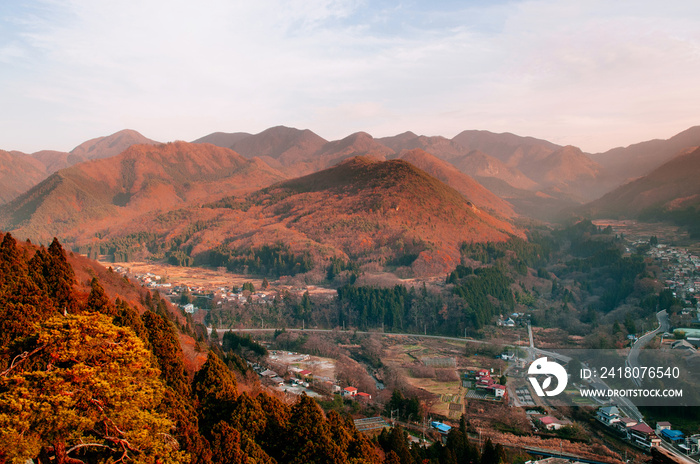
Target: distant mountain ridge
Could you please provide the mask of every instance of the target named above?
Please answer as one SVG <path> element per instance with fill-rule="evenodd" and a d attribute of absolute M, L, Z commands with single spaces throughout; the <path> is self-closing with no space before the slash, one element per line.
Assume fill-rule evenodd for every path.
<path fill-rule="evenodd" d="M 9 152 L 0 150 L 0 205 L 12 200 L 42 180 L 46 177 L 46 168 L 43 163 L 28 155 L 17 152 Z"/>
<path fill-rule="evenodd" d="M 56 172 L 27 192 L 0 208 L 0 228 L 16 231 L 37 240 L 48 240 L 51 236 L 72 237 L 75 241 L 108 224 L 127 223 L 135 217 L 151 211 L 166 211 L 217 195 L 249 191 L 283 179 L 283 175 L 258 160 L 247 160 L 231 150 L 208 145 L 188 144 L 183 141 L 165 144 L 132 146 L 117 156 L 85 162 Z"/>
<path fill-rule="evenodd" d="M 89 160 L 105 158 L 117 155 L 133 145 L 140 144 L 152 145 L 158 143 L 133 130 L 122 130 L 109 136 L 94 138 L 79 145 L 70 152 L 65 152 L 50 150 L 43 150 L 30 155 L 18 152 L 12 152 L 12 157 L 4 156 L 0 157 L 0 200 L 0 204 L 6 203 L 33 187 L 54 172 Z M 2 179 L 3 173 L 9 173 L 7 178 Z"/>
<path fill-rule="evenodd" d="M 196 139 L 197 144 L 207 143 L 232 149 L 247 159 L 257 159 L 285 178 L 301 176 L 329 168 L 344 160 L 358 156 L 366 156 L 378 160 L 394 159 L 411 150 L 419 149 L 450 164 L 511 204 L 518 214 L 548 220 L 553 219 L 558 211 L 597 198 L 630 179 L 651 171 L 684 150 L 700 145 L 700 126 L 690 128 L 667 140 L 654 140 L 591 155 L 571 146 L 564 147 L 544 140 L 507 133 L 499 134 L 481 130 L 466 130 L 451 139 L 440 136 L 423 136 L 409 131 L 390 137 L 375 138 L 364 132 L 357 132 L 339 140 L 328 141 L 309 130 L 278 126 L 253 134 L 243 132 L 215 133 Z M 151 145 L 158 143 L 132 130 L 124 130 L 106 137 L 99 137 L 80 144 L 69 153 L 47 150 L 28 155 L 17 152 L 7 152 L 0 160 L 0 175 L 6 176 L 0 186 L 0 204 L 11 201 L 57 170 L 89 161 L 117 155 L 134 144 Z M 28 158 L 41 162 L 41 166 Z"/>
<path fill-rule="evenodd" d="M 666 140 L 657 139 L 634 144 L 627 147 L 619 147 L 600 153 L 590 155 L 591 159 L 603 166 L 619 185 L 638 177 L 648 174 L 656 168 L 675 157 L 688 148 L 700 146 L 700 126 L 694 126 Z"/>
<path fill-rule="evenodd" d="M 700 147 L 688 152 L 684 153 L 672 159 L 648 174 L 615 189 L 599 199 L 585 205 L 578 210 L 580 214 L 596 217 L 629 218 L 654 217 L 660 219 L 669 214 L 679 210 L 690 208 L 695 210 L 700 224 L 700 181 Z"/>
<path fill-rule="evenodd" d="M 402 152 L 401 159 L 409 162 L 458 191 L 468 200 L 479 207 L 487 209 L 499 216 L 506 218 L 513 217 L 517 215 L 510 204 L 497 196 L 468 175 L 461 172 L 454 166 L 418 148 L 413 150 Z"/>
<path fill-rule="evenodd" d="M 83 143 L 74 148 L 70 153 L 85 160 L 90 160 L 106 158 L 118 155 L 128 148 L 134 145 L 154 145 L 160 143 L 145 137 L 135 130 L 125 129 L 108 136 L 94 138 Z"/>

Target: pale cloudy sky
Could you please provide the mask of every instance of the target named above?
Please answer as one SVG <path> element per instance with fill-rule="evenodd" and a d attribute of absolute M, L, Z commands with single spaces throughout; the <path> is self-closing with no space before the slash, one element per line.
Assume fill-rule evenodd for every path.
<path fill-rule="evenodd" d="M 533 136 L 595 152 L 655 138 L 667 138 L 700 122 L 700 1 L 590 0 L 476 1 L 250 0 L 34 0 L 0 2 L 0 149 L 32 152 L 42 149 L 69 150 L 85 140 L 130 128 L 159 141 L 192 140 L 215 131 L 257 133 L 276 124 L 311 130 L 331 141 L 360 130 L 379 138 L 410 130 L 419 134 L 451 137 L 468 128 Z"/>

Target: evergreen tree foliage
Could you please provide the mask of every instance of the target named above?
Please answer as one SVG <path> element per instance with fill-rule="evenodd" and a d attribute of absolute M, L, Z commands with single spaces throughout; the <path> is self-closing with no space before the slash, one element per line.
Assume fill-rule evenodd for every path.
<path fill-rule="evenodd" d="M 88 297 L 86 310 L 90 312 L 101 312 L 104 314 L 111 316 L 115 316 L 117 312 L 116 307 L 111 302 L 105 293 L 97 278 L 93 277 L 91 284 L 91 291 Z"/>
<path fill-rule="evenodd" d="M 347 455 L 343 453 L 339 446 L 331 440 L 328 424 L 319 405 L 312 399 L 303 394 L 300 399 L 291 409 L 291 414 L 286 436 L 286 445 L 283 455 L 283 461 L 292 464 L 333 464 L 347 461 Z"/>
<path fill-rule="evenodd" d="M 248 460 L 245 454 L 241 448 L 241 436 L 238 430 L 230 425 L 226 421 L 221 421 L 214 426 L 211 433 L 212 437 L 212 455 L 211 462 L 214 464 L 247 464 Z"/>
<path fill-rule="evenodd" d="M 235 377 L 217 355 L 210 351 L 207 360 L 194 377 L 192 385 L 192 392 L 197 402 L 200 430 L 208 437 L 215 424 L 223 420 L 230 420 L 238 394 Z"/>
<path fill-rule="evenodd" d="M 149 352 L 130 329 L 115 327 L 107 317 L 99 314 L 56 316 L 44 322 L 23 349 L 29 354 L 0 375 L 0 446 L 11 460 L 19 461 L 42 456 L 58 463 L 91 462 L 122 459 L 126 462 L 146 463 L 159 459 L 172 463 L 186 462 L 187 456 L 168 438 L 172 423 L 155 409 L 163 396 L 165 387 L 159 378 L 157 368 L 151 365 Z"/>
<path fill-rule="evenodd" d="M 175 391 L 184 396 L 189 396 L 190 391 L 189 386 L 189 381 L 186 376 L 183 362 L 181 356 L 181 351 L 178 339 L 174 329 L 169 322 L 160 315 L 150 311 L 146 311 L 142 316 L 143 322 L 148 334 L 148 339 L 161 371 L 161 375 L 167 385 L 171 386 Z"/>

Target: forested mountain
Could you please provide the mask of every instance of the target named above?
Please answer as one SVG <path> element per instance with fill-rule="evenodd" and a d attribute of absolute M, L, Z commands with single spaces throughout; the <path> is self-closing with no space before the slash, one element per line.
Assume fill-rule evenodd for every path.
<path fill-rule="evenodd" d="M 82 237 L 93 237 L 96 232 L 132 222 L 135 217 L 151 211 L 166 211 L 217 195 L 245 192 L 280 180 L 285 177 L 259 160 L 247 160 L 231 150 L 219 148 L 212 145 L 177 142 L 168 144 L 132 146 L 118 156 L 84 163 L 59 171 L 10 203 L 0 208 L 0 226 L 34 240 L 47 242 L 52 236 L 71 237 L 78 243 Z"/>
<path fill-rule="evenodd" d="M 0 461 L 5 462 L 54 462 L 61 464 L 100 462 L 227 463 L 383 463 L 377 448 L 349 422 L 332 412 L 326 416 L 315 402 L 306 396 L 290 406 L 263 392 L 253 396 L 239 392 L 236 377 L 223 360 L 237 355 L 210 352 L 207 361 L 197 370 L 192 381 L 187 376 L 175 326 L 168 315 L 167 305 L 155 295 L 146 294 L 145 309 L 106 294 L 97 278 L 91 280 L 89 293 L 84 293 L 60 244 L 55 239 L 48 249 L 18 244 L 10 234 L 3 234 L 0 246 L 0 435 Z"/>
<path fill-rule="evenodd" d="M 633 218 L 645 220 L 667 220 L 690 228 L 693 235 L 700 235 L 700 183 L 697 178 L 700 171 L 700 147 L 674 158 L 651 172 L 647 175 L 626 184 L 577 210 L 578 214 L 594 217 L 617 218 Z"/>
<path fill-rule="evenodd" d="M 505 204 L 473 182 L 466 187 L 473 203 L 448 186 L 407 162 L 396 160 L 383 162 L 357 157 L 329 169 L 250 193 L 251 187 L 269 185 L 283 176 L 257 159 L 247 160 L 230 150 L 211 145 L 179 143 L 133 147 L 116 157 L 84 163 L 58 172 L 0 210 L 2 227 L 43 242 L 53 235 L 67 238 L 71 245 L 89 254 L 119 254 L 122 258 L 144 253 L 179 264 L 205 264 L 236 267 L 242 256 L 259 253 L 263 245 L 282 253 L 291 253 L 289 263 L 301 263 L 298 257 L 307 256 L 299 269 L 309 270 L 316 263 L 334 256 L 365 262 L 398 263 L 419 275 L 445 272 L 458 261 L 461 241 L 501 241 L 518 232 L 511 224 L 490 215 L 486 210 L 500 208 L 509 215 Z M 366 134 L 358 134 L 343 143 L 350 154 L 359 146 L 371 151 L 376 143 Z"/>
<path fill-rule="evenodd" d="M 227 217 L 236 217 L 236 225 L 250 231 L 257 243 L 273 243 L 277 240 L 296 245 L 297 250 L 316 254 L 330 249 L 335 255 L 361 262 L 401 262 L 419 275 L 440 273 L 454 266 L 459 257 L 459 244 L 463 241 L 501 241 L 518 232 L 508 223 L 497 219 L 468 202 L 456 191 L 414 166 L 402 160 L 378 161 L 358 156 L 327 170 L 277 184 L 242 198 L 229 198 L 205 206 Z M 223 250 L 232 253 L 251 241 L 234 238 L 241 232 L 233 229 L 234 223 L 229 221 L 226 236 L 231 236 Z"/>
<path fill-rule="evenodd" d="M 625 147 L 619 147 L 600 153 L 589 155 L 592 159 L 601 165 L 615 181 L 615 187 L 641 176 L 646 175 L 658 167 L 690 148 L 700 146 L 700 126 L 695 126 L 681 132 L 666 140 L 657 139 L 638 143 Z"/>
<path fill-rule="evenodd" d="M 0 204 L 4 204 L 15 198 L 37 184 L 46 177 L 46 168 L 42 163 L 28 155 L 0 150 Z"/>
<path fill-rule="evenodd" d="M 109 136 L 96 138 L 85 142 L 73 149 L 70 153 L 51 150 L 43 150 L 29 155 L 18 152 L 7 152 L 0 150 L 0 204 L 6 203 L 35 186 L 54 172 L 88 160 L 105 158 L 117 155 L 131 146 L 138 144 L 156 144 L 157 142 L 151 140 L 132 130 L 123 130 Z"/>
<path fill-rule="evenodd" d="M 454 166 L 420 149 L 415 149 L 401 153 L 401 159 L 407 161 L 450 186 L 461 193 L 467 199 L 479 207 L 493 212 L 497 215 L 503 217 L 514 217 L 516 214 L 511 205 L 494 194 L 469 176 L 461 172 Z"/>

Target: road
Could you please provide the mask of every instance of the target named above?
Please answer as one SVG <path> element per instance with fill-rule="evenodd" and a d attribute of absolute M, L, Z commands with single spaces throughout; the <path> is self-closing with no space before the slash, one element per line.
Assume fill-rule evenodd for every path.
<path fill-rule="evenodd" d="M 649 332 L 638 339 L 631 347 L 627 360 L 627 365 L 632 368 L 640 367 L 639 360 L 639 355 L 642 349 L 659 333 L 667 332 L 670 326 L 667 311 L 663 309 L 656 314 L 659 326 L 656 330 Z M 638 387 L 642 385 L 639 379 L 634 378 L 633 380 Z"/>
<path fill-rule="evenodd" d="M 530 344 L 529 353 L 529 357 L 528 362 L 534 361 L 537 357 L 546 356 L 557 359 L 565 363 L 570 362 L 572 358 L 556 352 L 545 350 L 539 349 L 534 346 L 534 339 L 530 323 L 528 326 L 528 332 Z"/>
<path fill-rule="evenodd" d="M 351 333 L 388 336 L 393 337 L 404 336 L 433 339 L 467 342 L 482 344 L 493 344 L 493 341 L 487 341 L 475 340 L 471 338 L 441 336 L 435 335 L 429 335 L 410 333 L 391 333 L 353 330 L 349 330 L 345 333 Z M 233 332 L 272 332 L 280 330 L 284 330 L 288 332 L 324 333 L 335 332 L 342 332 L 335 329 L 318 329 L 308 328 L 304 329 L 294 328 L 261 328 L 227 329 L 217 328 L 217 333 L 232 331 Z M 207 328 L 209 334 L 211 334 L 212 328 Z"/>
<path fill-rule="evenodd" d="M 670 452 L 676 456 L 681 459 L 681 461 L 685 462 L 689 464 L 697 464 L 698 462 L 682 453 L 678 450 L 674 448 L 671 444 L 662 439 L 661 443 L 661 447 Z"/>

